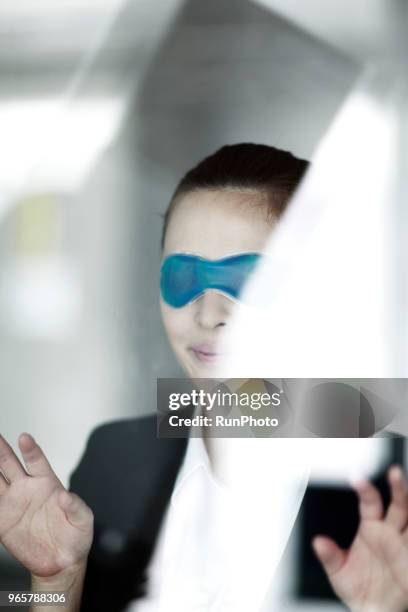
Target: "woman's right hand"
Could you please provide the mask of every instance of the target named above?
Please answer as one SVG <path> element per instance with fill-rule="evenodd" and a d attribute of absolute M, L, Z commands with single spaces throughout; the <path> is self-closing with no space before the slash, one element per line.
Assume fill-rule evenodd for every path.
<path fill-rule="evenodd" d="M 12 556 L 16 558 L 32 575 L 36 581 L 47 581 L 51 582 L 66 573 L 72 574 L 78 568 L 82 568 L 86 562 L 93 536 L 93 514 L 89 507 L 76 495 L 67 491 L 56 476 L 43 452 L 31 435 L 24 433 L 19 436 L 19 445 L 26 469 L 5 439 L 0 434 L 0 541 Z"/>

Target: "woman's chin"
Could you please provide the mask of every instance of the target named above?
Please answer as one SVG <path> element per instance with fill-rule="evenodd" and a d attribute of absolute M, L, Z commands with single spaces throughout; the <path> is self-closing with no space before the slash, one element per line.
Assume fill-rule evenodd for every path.
<path fill-rule="evenodd" d="M 219 365 L 219 360 L 208 361 L 202 360 L 198 358 L 193 355 L 189 355 L 189 359 L 185 363 L 183 367 L 184 371 L 192 378 L 212 378 L 216 377 Z"/>

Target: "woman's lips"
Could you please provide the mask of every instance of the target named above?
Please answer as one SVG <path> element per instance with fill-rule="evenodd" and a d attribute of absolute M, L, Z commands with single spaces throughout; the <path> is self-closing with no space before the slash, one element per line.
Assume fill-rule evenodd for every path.
<path fill-rule="evenodd" d="M 221 356 L 221 354 L 215 351 L 212 347 L 205 345 L 197 345 L 199 346 L 194 346 L 190 348 L 195 357 L 200 361 L 204 363 L 214 363 L 218 361 Z"/>

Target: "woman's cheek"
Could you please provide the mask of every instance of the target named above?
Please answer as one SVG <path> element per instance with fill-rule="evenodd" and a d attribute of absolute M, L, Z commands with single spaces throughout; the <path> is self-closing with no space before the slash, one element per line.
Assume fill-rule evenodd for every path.
<path fill-rule="evenodd" d="M 180 308 L 173 308 L 167 305 L 163 302 L 161 305 L 162 316 L 164 325 L 170 341 L 173 347 L 179 349 L 187 348 L 191 333 L 191 328 L 193 321 L 191 309 L 187 306 Z"/>
<path fill-rule="evenodd" d="M 173 321 L 173 331 L 176 343 L 182 349 L 187 349 L 190 345 L 192 341 L 193 320 L 190 306 L 188 306 L 179 309 L 175 314 Z"/>
<path fill-rule="evenodd" d="M 162 317 L 163 324 L 170 341 L 171 342 L 177 328 L 176 322 L 177 324 L 176 310 L 166 304 L 161 299 L 160 305 Z"/>

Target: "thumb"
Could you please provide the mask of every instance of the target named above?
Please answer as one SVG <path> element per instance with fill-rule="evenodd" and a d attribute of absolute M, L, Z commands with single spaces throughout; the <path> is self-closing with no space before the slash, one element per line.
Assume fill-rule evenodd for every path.
<path fill-rule="evenodd" d="M 313 539 L 312 546 L 315 553 L 329 578 L 336 574 L 341 569 L 345 562 L 346 554 L 332 539 L 324 536 L 318 536 Z"/>
<path fill-rule="evenodd" d="M 91 524 L 93 519 L 93 514 L 91 510 L 79 496 L 66 490 L 62 490 L 59 495 L 59 504 L 61 508 L 65 513 L 69 522 L 75 527 L 83 528 Z"/>

